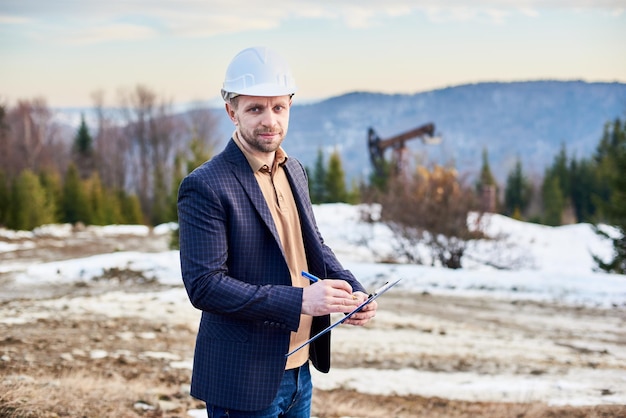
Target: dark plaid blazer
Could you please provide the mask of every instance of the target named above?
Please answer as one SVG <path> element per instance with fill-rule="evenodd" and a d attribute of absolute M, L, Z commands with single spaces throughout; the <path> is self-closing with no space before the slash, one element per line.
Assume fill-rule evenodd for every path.
<path fill-rule="evenodd" d="M 191 302 L 202 313 L 196 344 L 192 376 L 191 395 L 208 403 L 238 410 L 258 410 L 266 408 L 275 397 L 284 371 L 291 332 L 297 330 L 301 313 L 302 289 L 291 286 L 290 274 L 271 213 L 246 158 L 231 138 L 224 151 L 189 174 L 180 185 L 178 205 L 182 278 Z M 289 157 L 285 167 L 299 213 L 309 271 L 321 278 L 340 278 L 349 282 L 354 291 L 365 291 L 351 273 L 343 268 L 331 250 L 325 245 L 317 227 L 309 197 L 306 173 L 301 163 Z M 328 372 L 330 365 L 330 334 L 311 344 L 310 359 L 319 371 Z M 330 324 L 329 316 L 314 317 L 312 334 Z"/>

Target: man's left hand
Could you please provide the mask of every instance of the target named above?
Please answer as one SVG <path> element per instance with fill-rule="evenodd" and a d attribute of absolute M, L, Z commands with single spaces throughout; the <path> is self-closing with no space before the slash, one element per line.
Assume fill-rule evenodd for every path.
<path fill-rule="evenodd" d="M 376 315 L 377 307 L 377 301 L 373 301 L 363 307 L 360 311 L 356 313 L 344 322 L 346 324 L 361 326 L 365 325 L 368 322 Z M 358 301 L 360 304 L 366 301 L 368 297 L 368 295 L 362 292 L 354 292 L 353 295 Z"/>

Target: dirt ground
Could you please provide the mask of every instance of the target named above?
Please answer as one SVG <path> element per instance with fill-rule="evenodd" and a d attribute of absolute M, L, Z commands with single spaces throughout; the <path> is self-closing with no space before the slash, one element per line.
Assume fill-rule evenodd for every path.
<path fill-rule="evenodd" d="M 380 300 L 380 314 L 368 328 L 340 327 L 333 333 L 333 371 L 328 375 L 315 375 L 313 416 L 324 417 L 626 417 L 626 406 L 609 401 L 626 390 L 626 313 L 621 309 L 597 309 L 521 301 L 508 301 L 423 294 L 390 293 Z M 189 397 L 190 361 L 192 357 L 197 313 L 187 306 L 180 288 L 167 288 L 125 271 L 113 271 L 91 283 L 41 288 L 36 291 L 16 287 L 7 273 L 0 276 L 0 417 L 187 417 L 187 411 L 203 408 L 203 404 Z M 608 401 L 582 407 L 572 398 L 571 406 L 548 404 L 543 393 L 529 393 L 521 397 L 513 390 L 477 400 L 462 396 L 422 396 L 396 389 L 420 382 L 365 382 L 353 385 L 349 373 L 353 371 L 410 371 L 430 373 L 443 381 L 459 372 L 474 376 L 536 377 L 553 377 L 564 380 L 597 375 L 596 398 Z M 0 264 L 42 262 L 119 250 L 166 251 L 168 241 L 163 237 L 91 239 L 78 233 L 74 240 L 39 239 L 37 245 L 0 255 Z M 161 303 L 160 293 L 177 292 L 179 302 Z M 99 307 L 105 301 L 116 308 L 108 311 Z M 133 305 L 125 298 L 135 295 Z M 385 394 L 378 387 L 392 388 Z"/>

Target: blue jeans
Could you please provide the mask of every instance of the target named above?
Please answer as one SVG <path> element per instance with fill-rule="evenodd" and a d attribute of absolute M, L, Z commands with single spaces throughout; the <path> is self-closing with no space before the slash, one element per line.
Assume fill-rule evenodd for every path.
<path fill-rule="evenodd" d="M 308 363 L 298 368 L 285 371 L 284 376 L 281 382 L 277 395 L 271 405 L 266 409 L 258 411 L 240 411 L 222 408 L 214 405 L 207 405 L 207 412 L 208 418 L 310 418 L 312 393 L 312 382 Z"/>

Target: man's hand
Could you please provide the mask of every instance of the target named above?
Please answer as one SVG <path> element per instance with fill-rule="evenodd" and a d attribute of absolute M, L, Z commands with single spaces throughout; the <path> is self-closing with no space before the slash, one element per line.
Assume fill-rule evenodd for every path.
<path fill-rule="evenodd" d="M 362 292 L 358 292 L 352 293 L 352 288 L 348 283 L 342 280 L 325 279 L 304 288 L 303 295 L 302 313 L 307 315 L 318 316 L 334 313 L 349 313 L 366 300 L 369 296 Z M 377 301 L 372 301 L 343 323 L 360 326 L 364 325 L 376 315 L 377 307 Z"/>
<path fill-rule="evenodd" d="M 355 293 L 353 298 L 351 286 L 345 280 L 325 279 L 304 288 L 303 292 L 302 313 L 313 316 L 320 316 L 335 313 L 348 313 L 355 309 L 363 299 L 359 296 L 364 294 L 360 292 Z M 348 319 L 347 323 L 350 323 Z"/>
<path fill-rule="evenodd" d="M 361 326 L 365 325 L 371 319 L 376 315 L 377 307 L 377 302 L 378 301 L 374 300 L 363 307 L 360 311 L 356 313 L 344 322 L 346 324 Z M 352 295 L 357 298 L 358 304 L 363 303 L 369 296 L 362 292 L 356 292 Z"/>

